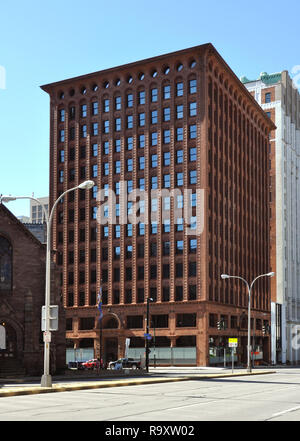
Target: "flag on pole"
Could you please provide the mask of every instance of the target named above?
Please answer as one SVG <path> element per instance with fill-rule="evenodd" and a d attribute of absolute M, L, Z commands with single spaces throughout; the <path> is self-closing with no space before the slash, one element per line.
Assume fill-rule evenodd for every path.
<path fill-rule="evenodd" d="M 101 320 L 103 316 L 102 303 L 102 286 L 100 286 L 100 289 L 98 294 L 97 305 L 99 312 L 99 321 Z"/>

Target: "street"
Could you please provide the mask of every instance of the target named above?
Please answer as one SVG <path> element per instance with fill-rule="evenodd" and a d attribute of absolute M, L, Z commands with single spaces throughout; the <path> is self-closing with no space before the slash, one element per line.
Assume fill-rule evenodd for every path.
<path fill-rule="evenodd" d="M 300 421 L 300 369 L 289 369 L 277 369 L 277 373 L 247 377 L 233 377 L 218 379 L 189 381 L 169 383 L 133 386 L 115 387 L 104 389 L 97 389 L 7 397 L 0 398 L 0 421 L 141 421 L 275 421 Z"/>

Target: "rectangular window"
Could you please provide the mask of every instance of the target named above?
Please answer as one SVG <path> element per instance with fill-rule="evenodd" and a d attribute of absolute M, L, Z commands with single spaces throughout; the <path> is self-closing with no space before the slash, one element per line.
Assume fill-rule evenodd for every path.
<path fill-rule="evenodd" d="M 127 170 L 128 172 L 132 172 L 133 170 L 133 160 L 134 159 L 131 158 L 127 159 Z"/>
<path fill-rule="evenodd" d="M 176 118 L 178 119 L 182 119 L 183 117 L 183 105 L 177 105 L 176 108 Z"/>
<path fill-rule="evenodd" d="M 75 119 L 76 109 L 75 111 L 75 106 L 71 106 L 69 109 L 70 120 L 74 120 Z"/>
<path fill-rule="evenodd" d="M 270 103 L 271 101 L 271 94 L 272 93 L 268 92 L 266 93 L 265 94 L 265 103 Z"/>
<path fill-rule="evenodd" d="M 145 126 L 145 113 L 139 113 L 139 126 L 141 127 Z"/>
<path fill-rule="evenodd" d="M 183 96 L 183 84 L 182 82 L 178 82 L 177 84 L 176 82 L 176 95 L 179 96 Z"/>
<path fill-rule="evenodd" d="M 108 155 L 109 153 L 109 142 L 107 141 L 106 140 L 103 144 L 103 153 L 104 155 Z"/>
<path fill-rule="evenodd" d="M 177 164 L 183 163 L 183 150 L 177 150 L 176 155 L 176 160 Z"/>
<path fill-rule="evenodd" d="M 81 117 L 83 118 L 87 116 L 87 106 L 88 105 L 84 104 L 82 105 L 81 106 Z"/>
<path fill-rule="evenodd" d="M 64 142 L 64 133 L 65 133 L 64 129 L 60 129 L 62 130 L 59 130 L 59 140 L 60 142 Z"/>
<path fill-rule="evenodd" d="M 170 178 L 170 174 L 165 175 L 163 176 L 164 180 L 164 188 L 169 188 L 171 185 Z"/>
<path fill-rule="evenodd" d="M 158 157 L 155 153 L 155 155 L 151 155 L 151 167 L 154 168 L 158 166 Z"/>
<path fill-rule="evenodd" d="M 136 315 L 134 316 L 128 316 L 126 317 L 127 321 L 127 329 L 142 329 L 144 326 L 144 319 L 143 315 Z"/>
<path fill-rule="evenodd" d="M 189 244 L 189 252 L 192 253 L 196 253 L 197 249 L 197 239 L 190 239 Z"/>
<path fill-rule="evenodd" d="M 195 170 L 191 170 L 190 173 L 190 184 L 197 184 L 197 171 Z"/>
<path fill-rule="evenodd" d="M 157 102 L 158 100 L 158 90 L 157 88 L 153 88 L 152 90 L 151 88 L 151 102 Z"/>
<path fill-rule="evenodd" d="M 115 131 L 121 131 L 121 118 L 115 118 Z"/>
<path fill-rule="evenodd" d="M 98 102 L 92 102 L 92 114 L 94 115 L 98 115 Z"/>
<path fill-rule="evenodd" d="M 170 152 L 164 152 L 164 166 L 169 166 L 171 162 L 171 157 Z"/>
<path fill-rule="evenodd" d="M 189 82 L 189 93 L 192 94 L 196 93 L 197 89 L 197 80 L 195 79 L 191 80 Z"/>
<path fill-rule="evenodd" d="M 139 157 L 139 168 L 140 170 L 144 170 L 145 168 L 145 158 L 143 157 Z"/>
<path fill-rule="evenodd" d="M 107 162 L 103 163 L 103 174 L 106 176 L 110 175 L 109 174 L 109 164 L 110 163 Z"/>
<path fill-rule="evenodd" d="M 182 127 L 178 127 L 176 130 L 176 141 L 183 141 L 183 129 Z"/>
<path fill-rule="evenodd" d="M 127 129 L 129 129 L 133 128 L 133 117 L 132 115 L 128 115 L 127 118 Z"/>
<path fill-rule="evenodd" d="M 59 112 L 59 118 L 60 122 L 64 122 L 65 120 L 65 110 L 63 109 L 62 108 Z"/>
<path fill-rule="evenodd" d="M 117 96 L 116 98 L 115 96 L 115 110 L 120 110 L 121 108 L 121 96 Z"/>
<path fill-rule="evenodd" d="M 97 177 L 97 171 L 98 167 L 97 164 L 94 164 L 92 167 L 92 177 Z"/>
<path fill-rule="evenodd" d="M 99 144 L 95 143 L 93 144 L 92 145 L 92 156 L 95 157 L 98 155 L 98 145 Z"/>
<path fill-rule="evenodd" d="M 164 130 L 163 134 L 164 144 L 166 144 L 170 143 L 170 130 Z"/>
<path fill-rule="evenodd" d="M 157 178 L 158 180 L 157 176 L 152 176 L 151 179 L 151 188 L 153 189 L 157 189 L 158 187 L 158 182 Z"/>
<path fill-rule="evenodd" d="M 165 87 L 164 85 L 163 93 L 164 99 L 170 99 L 171 95 L 171 87 L 170 85 L 166 85 Z"/>
<path fill-rule="evenodd" d="M 176 327 L 196 327 L 196 313 L 192 313 L 188 314 L 177 314 L 176 317 Z"/>
<path fill-rule="evenodd" d="M 92 136 L 97 136 L 98 134 L 98 123 L 93 123 L 92 126 Z"/>
<path fill-rule="evenodd" d="M 144 148 L 145 146 L 145 136 L 146 135 L 142 134 L 140 135 L 139 136 L 139 148 Z"/>
<path fill-rule="evenodd" d="M 157 124 L 158 120 L 158 114 L 157 110 L 153 110 L 151 113 L 151 124 Z"/>
<path fill-rule="evenodd" d="M 197 149 L 198 148 L 194 147 L 189 149 L 191 150 L 189 151 L 190 155 L 190 161 L 192 162 L 197 160 Z"/>
<path fill-rule="evenodd" d="M 132 150 L 133 148 L 133 137 L 127 137 L 127 150 Z"/>
<path fill-rule="evenodd" d="M 163 119 L 166 123 L 166 121 L 170 121 L 170 108 L 168 107 L 166 108 L 164 108 L 163 111 Z"/>
<path fill-rule="evenodd" d="M 115 173 L 117 174 L 121 173 L 121 161 L 115 161 Z"/>
<path fill-rule="evenodd" d="M 119 139 L 115 139 L 115 152 L 117 153 L 121 152 L 121 140 Z"/>
<path fill-rule="evenodd" d="M 127 95 L 127 106 L 128 108 L 132 108 L 133 106 L 133 93 L 132 95 L 131 93 Z"/>
<path fill-rule="evenodd" d="M 151 132 L 151 146 L 157 146 L 157 142 L 158 138 L 157 132 L 153 132 L 152 134 Z"/>
<path fill-rule="evenodd" d="M 167 328 L 169 327 L 168 322 L 168 314 L 159 314 L 157 315 L 151 315 L 151 323 L 153 327 L 158 328 Z"/>
<path fill-rule="evenodd" d="M 103 133 L 109 133 L 109 120 L 104 120 L 103 123 Z"/>
<path fill-rule="evenodd" d="M 195 102 L 190 102 L 189 105 L 189 116 L 196 116 L 197 114 L 197 103 Z"/>
<path fill-rule="evenodd" d="M 109 99 L 104 99 L 103 104 L 103 111 L 104 113 L 108 113 L 109 111 Z"/>
<path fill-rule="evenodd" d="M 139 104 L 141 105 L 145 104 L 145 91 L 140 91 L 138 95 L 139 99 Z"/>
<path fill-rule="evenodd" d="M 191 125 L 189 127 L 189 139 L 195 139 L 197 135 L 197 129 L 195 124 Z"/>
<path fill-rule="evenodd" d="M 184 184 L 184 180 L 183 173 L 179 172 L 181 173 L 177 173 L 177 186 L 183 186 Z"/>

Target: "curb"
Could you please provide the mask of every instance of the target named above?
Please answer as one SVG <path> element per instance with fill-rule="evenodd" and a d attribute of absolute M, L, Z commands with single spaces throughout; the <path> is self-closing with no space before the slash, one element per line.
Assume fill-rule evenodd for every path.
<path fill-rule="evenodd" d="M 86 383 L 64 384 L 55 384 L 51 387 L 47 388 L 39 386 L 6 388 L 3 390 L 0 389 L 0 397 L 4 397 L 25 395 L 60 392 L 90 389 L 96 389 L 136 385 L 147 384 L 178 382 L 183 381 L 215 379 L 233 377 L 261 375 L 276 373 L 276 371 L 258 371 L 250 373 L 244 372 L 234 373 L 212 374 L 165 378 L 149 378 L 134 380 L 120 380 L 103 382 L 98 381 Z"/>

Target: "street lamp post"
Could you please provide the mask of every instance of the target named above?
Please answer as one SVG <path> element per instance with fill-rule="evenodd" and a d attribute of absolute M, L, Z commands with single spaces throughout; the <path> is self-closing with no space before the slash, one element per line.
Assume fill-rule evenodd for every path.
<path fill-rule="evenodd" d="M 67 190 L 61 194 L 54 204 L 49 215 L 39 200 L 28 196 L 0 196 L 0 202 L 8 202 L 20 199 L 30 199 L 35 201 L 41 205 L 44 212 L 47 230 L 46 257 L 45 293 L 45 331 L 49 336 L 50 328 L 50 282 L 51 260 L 51 227 L 55 209 L 59 201 L 68 193 L 77 189 L 91 189 L 94 185 L 93 181 L 87 180 L 77 186 Z M 41 378 L 41 387 L 52 387 L 52 378 L 50 374 L 50 342 L 44 339 L 44 372 Z"/>
<path fill-rule="evenodd" d="M 270 272 L 265 274 L 260 275 L 253 279 L 253 280 L 249 286 L 249 284 L 243 277 L 237 276 L 233 276 L 225 274 L 222 274 L 221 277 L 223 279 L 235 278 L 241 280 L 246 284 L 248 292 L 248 337 L 247 358 L 247 370 L 248 372 L 252 372 L 250 357 L 250 349 L 251 327 L 250 322 L 251 308 L 251 296 L 252 288 L 256 280 L 262 277 L 273 277 L 275 273 L 274 272 Z M 253 326 L 254 328 L 254 324 L 253 322 Z"/>
<path fill-rule="evenodd" d="M 149 333 L 149 307 L 150 301 L 153 301 L 153 299 L 149 297 L 147 299 L 147 304 L 146 323 L 146 329 L 145 346 L 145 350 L 146 354 L 145 355 L 145 359 L 146 371 L 149 372 L 149 341 L 148 337 Z"/>

